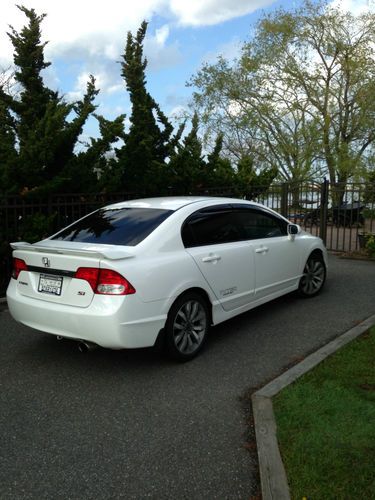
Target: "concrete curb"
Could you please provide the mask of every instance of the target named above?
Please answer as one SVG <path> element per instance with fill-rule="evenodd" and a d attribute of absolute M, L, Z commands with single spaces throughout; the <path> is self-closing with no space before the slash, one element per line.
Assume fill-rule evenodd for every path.
<path fill-rule="evenodd" d="M 372 316 L 327 344 L 315 352 L 252 395 L 252 402 L 256 437 L 258 453 L 262 495 L 263 500 L 290 500 L 290 496 L 286 473 L 281 457 L 278 445 L 276 433 L 277 428 L 273 410 L 272 397 L 342 347 L 363 333 L 375 324 L 375 315 Z"/>

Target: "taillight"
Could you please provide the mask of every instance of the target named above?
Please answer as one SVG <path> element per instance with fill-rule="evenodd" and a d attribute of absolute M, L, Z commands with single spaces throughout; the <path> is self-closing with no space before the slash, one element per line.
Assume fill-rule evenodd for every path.
<path fill-rule="evenodd" d="M 121 275 L 117 272 L 109 269 L 87 268 L 80 268 L 76 271 L 75 278 L 88 281 L 92 289 L 95 294 L 110 295 L 125 295 L 134 294 L 136 291 L 132 285 Z"/>
<path fill-rule="evenodd" d="M 101 269 L 99 274 L 99 278 L 96 290 L 96 293 L 101 294 L 119 295 L 123 295 L 134 294 L 135 290 L 133 286 L 121 275 L 115 271 L 107 269 Z"/>
<path fill-rule="evenodd" d="M 21 271 L 28 271 L 28 269 L 27 265 L 24 260 L 18 258 L 14 258 L 13 261 L 12 278 L 17 279 Z"/>
<path fill-rule="evenodd" d="M 90 285 L 93 291 L 95 292 L 97 286 L 99 273 L 99 269 L 97 268 L 88 268 L 82 267 L 77 270 L 75 274 L 75 278 L 80 279 L 87 281 Z"/>

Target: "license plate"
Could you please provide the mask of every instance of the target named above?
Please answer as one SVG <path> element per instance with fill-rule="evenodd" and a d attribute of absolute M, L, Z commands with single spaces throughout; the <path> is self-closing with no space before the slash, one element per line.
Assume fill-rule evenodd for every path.
<path fill-rule="evenodd" d="M 61 294 L 63 279 L 63 277 L 49 275 L 41 274 L 39 280 L 38 291 L 42 293 L 52 294 L 53 295 L 60 296 Z"/>

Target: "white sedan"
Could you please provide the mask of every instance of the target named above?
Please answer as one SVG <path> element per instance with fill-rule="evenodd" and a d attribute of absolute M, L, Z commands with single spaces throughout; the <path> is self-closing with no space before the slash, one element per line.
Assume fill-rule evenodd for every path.
<path fill-rule="evenodd" d="M 12 244 L 14 261 L 13 272 L 7 292 L 8 305 L 13 318 L 28 326 L 60 337 L 78 340 L 82 346 L 99 345 L 110 349 L 138 348 L 162 344 L 175 359 L 184 360 L 192 359 L 203 347 L 209 327 L 297 289 L 302 296 L 311 297 L 319 293 L 325 282 L 327 266 L 327 252 L 321 240 L 305 232 L 277 213 L 259 204 L 239 199 L 203 197 L 165 197 L 122 202 L 97 210 L 50 237 L 35 244 L 20 242 Z"/>

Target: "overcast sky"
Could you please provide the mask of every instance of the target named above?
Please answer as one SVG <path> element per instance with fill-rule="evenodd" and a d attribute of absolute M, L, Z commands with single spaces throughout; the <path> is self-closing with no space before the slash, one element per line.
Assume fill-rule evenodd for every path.
<path fill-rule="evenodd" d="M 73 100 L 80 97 L 85 89 L 89 73 L 93 74 L 101 91 L 96 102 L 99 106 L 98 111 L 107 118 L 113 118 L 121 113 L 129 114 L 129 100 L 120 73 L 119 60 L 124 48 L 128 30 L 135 32 L 144 19 L 150 23 L 145 44 L 145 52 L 149 62 L 147 72 L 148 88 L 151 94 L 159 103 L 163 111 L 170 115 L 188 106 L 191 90 L 185 85 L 190 76 L 197 71 L 204 61 L 214 61 L 219 54 L 232 58 L 236 56 L 240 45 L 249 38 L 256 21 L 263 14 L 281 6 L 288 9 L 299 5 L 301 0 L 107 0 L 99 2 L 86 0 L 25 0 L 18 3 L 47 15 L 42 24 L 43 41 L 49 41 L 45 51 L 46 59 L 53 64 L 43 73 L 47 85 Z M 14 0 L 1 0 L 0 14 L 0 67 L 4 68 L 12 64 L 12 48 L 6 33 L 11 25 L 18 31 L 25 23 L 25 16 L 16 8 Z M 375 0 L 344 0 L 340 3 L 346 8 L 357 11 L 367 5 L 372 5 Z M 91 124 L 87 133 L 94 133 L 95 125 Z"/>

